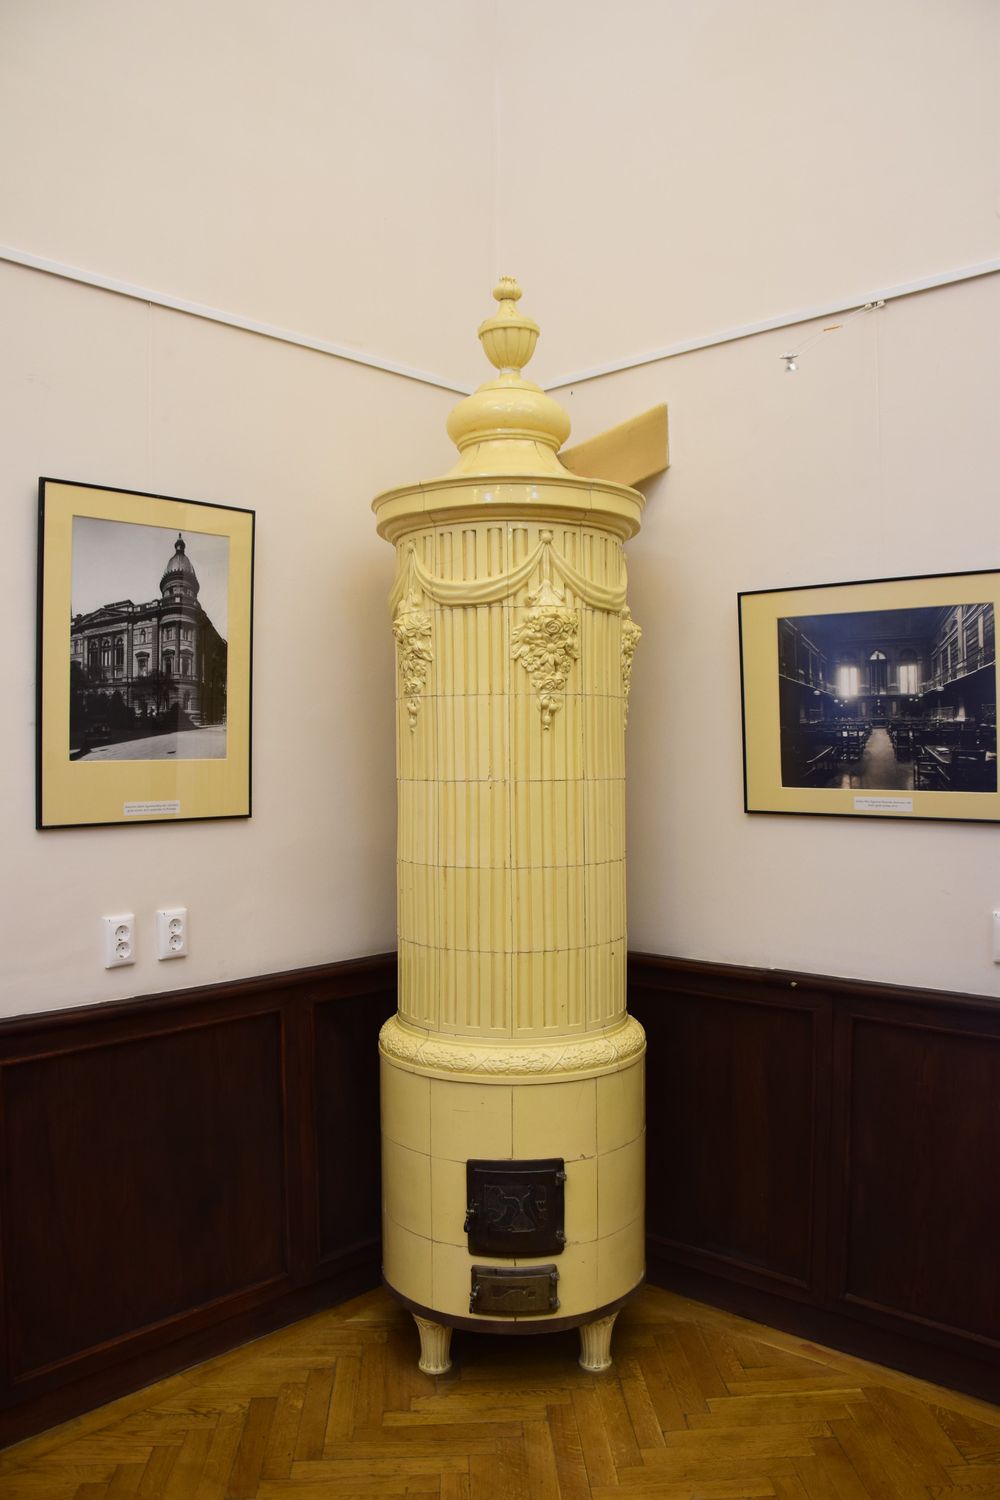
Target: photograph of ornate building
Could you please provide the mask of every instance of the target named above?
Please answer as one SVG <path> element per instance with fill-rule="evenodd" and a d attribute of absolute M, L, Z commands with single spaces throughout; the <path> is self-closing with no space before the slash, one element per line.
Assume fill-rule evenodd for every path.
<path fill-rule="evenodd" d="M 853 612 L 778 620 L 782 784 L 792 786 L 909 790 L 995 792 L 997 787 L 995 627 L 993 604 L 973 603 L 942 607 Z"/>
<path fill-rule="evenodd" d="M 214 759 L 226 756 L 227 642 L 210 615 L 206 602 L 225 631 L 228 538 L 199 533 L 174 535 L 156 527 L 76 517 L 73 538 L 73 614 L 70 631 L 70 759 L 98 759 Z M 125 596 L 77 611 L 78 601 L 90 602 L 115 581 L 142 599 L 156 578 L 155 558 L 160 569 L 158 596 L 140 604 Z"/>

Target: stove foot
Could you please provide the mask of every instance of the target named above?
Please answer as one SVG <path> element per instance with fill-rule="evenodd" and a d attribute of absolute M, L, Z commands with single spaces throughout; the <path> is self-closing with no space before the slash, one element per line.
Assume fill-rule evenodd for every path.
<path fill-rule="evenodd" d="M 579 1329 L 581 1345 L 579 1363 L 582 1368 L 593 1373 L 599 1373 L 607 1370 L 613 1364 L 610 1349 L 612 1332 L 618 1312 L 583 1325 Z"/>
<path fill-rule="evenodd" d="M 424 1373 L 431 1375 L 441 1375 L 451 1369 L 450 1350 L 452 1328 L 414 1314 L 413 1315 L 420 1337 L 421 1348 L 418 1368 Z"/>

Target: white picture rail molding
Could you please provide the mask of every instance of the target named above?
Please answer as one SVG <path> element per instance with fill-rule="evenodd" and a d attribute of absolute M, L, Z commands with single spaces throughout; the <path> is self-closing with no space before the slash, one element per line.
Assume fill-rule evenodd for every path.
<path fill-rule="evenodd" d="M 108 292 L 358 364 L 461 395 L 471 394 L 471 385 L 382 356 L 247 317 L 8 246 L 0 245 L 0 261 L 87 285 Z M 1000 272 L 1000 257 L 884 288 L 848 300 L 842 299 L 674 343 L 607 362 L 548 381 L 544 389 L 552 391 L 761 334 L 851 312 L 923 292 L 927 292 Z"/>

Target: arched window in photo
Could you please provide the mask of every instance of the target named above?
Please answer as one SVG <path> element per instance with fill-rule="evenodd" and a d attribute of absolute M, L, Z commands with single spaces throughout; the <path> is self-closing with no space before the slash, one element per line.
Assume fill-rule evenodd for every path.
<path fill-rule="evenodd" d="M 869 669 L 870 691 L 875 694 L 885 694 L 888 690 L 888 661 L 885 653 L 880 650 L 874 650 L 869 659 Z"/>

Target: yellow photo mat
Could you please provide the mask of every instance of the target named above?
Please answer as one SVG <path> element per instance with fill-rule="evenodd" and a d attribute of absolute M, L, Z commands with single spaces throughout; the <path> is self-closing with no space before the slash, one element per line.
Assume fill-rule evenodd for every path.
<path fill-rule="evenodd" d="M 251 511 L 162 496 L 42 478 L 39 488 L 39 582 L 37 828 L 50 828 L 250 816 L 252 631 L 254 515 Z M 70 759 L 70 641 L 73 523 L 76 516 L 163 528 L 182 533 L 201 533 L 228 538 L 226 755 L 220 759 L 112 760 L 90 763 Z M 172 804 L 168 811 L 143 810 L 145 805 Z"/>
<path fill-rule="evenodd" d="M 1000 821 L 1000 791 L 913 790 L 902 797 L 891 791 L 882 796 L 874 789 L 786 786 L 782 784 L 778 625 L 780 619 L 857 612 L 943 607 L 965 604 L 993 604 L 995 621 L 1000 615 L 1000 572 L 976 572 L 740 593 L 739 599 L 746 811 L 801 814 L 980 821 Z M 869 809 L 856 807 L 856 800 L 892 803 L 896 806 Z"/>

